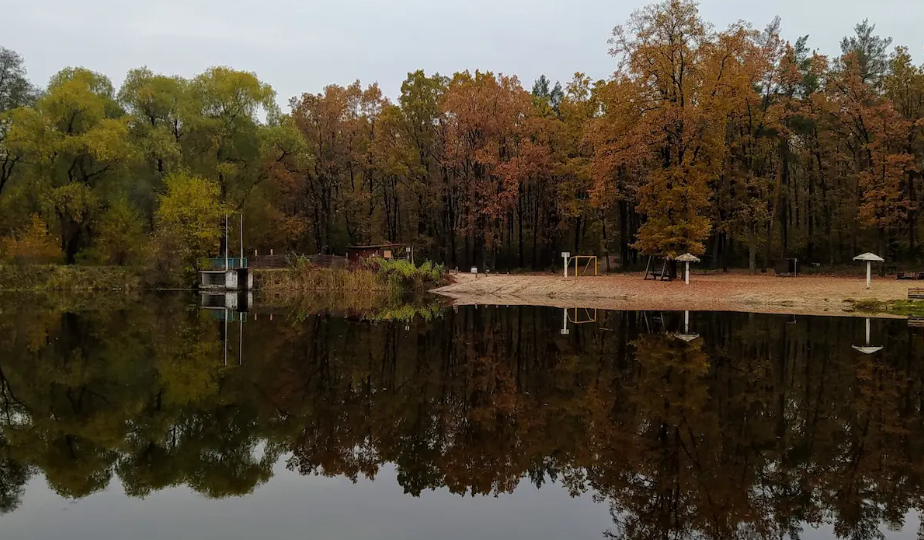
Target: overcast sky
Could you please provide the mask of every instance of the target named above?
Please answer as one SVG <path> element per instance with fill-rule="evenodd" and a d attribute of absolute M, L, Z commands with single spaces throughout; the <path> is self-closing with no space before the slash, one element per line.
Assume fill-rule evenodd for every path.
<path fill-rule="evenodd" d="M 280 104 L 303 92 L 320 92 L 327 83 L 347 84 L 359 78 L 364 84 L 378 82 L 389 97 L 395 99 L 407 72 L 422 69 L 448 74 L 470 68 L 518 75 L 527 88 L 543 72 L 552 79 L 568 80 L 575 71 L 583 71 L 595 79 L 609 77 L 614 69 L 605 44 L 614 25 L 624 22 L 644 0 L 153 0 L 0 0 L 0 45 L 21 53 L 34 82 L 44 85 L 60 67 L 80 65 L 108 75 L 119 86 L 128 69 L 145 65 L 156 72 L 190 77 L 216 64 L 255 72 L 277 91 Z M 877 25 L 877 32 L 909 47 L 919 63 L 924 57 L 924 0 L 704 0 L 700 7 L 705 19 L 721 29 L 741 18 L 761 28 L 776 15 L 782 16 L 784 38 L 794 41 L 800 35 L 811 34 L 809 45 L 826 54 L 837 54 L 840 39 L 865 17 Z"/>

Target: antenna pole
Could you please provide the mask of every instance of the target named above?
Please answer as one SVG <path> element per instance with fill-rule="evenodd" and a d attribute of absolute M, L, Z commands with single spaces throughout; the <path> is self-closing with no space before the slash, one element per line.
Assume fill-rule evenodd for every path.
<path fill-rule="evenodd" d="M 228 251 L 228 239 L 229 241 L 228 232 L 228 217 L 226 213 L 225 226 L 225 265 L 225 271 L 229 270 Z"/>
<path fill-rule="evenodd" d="M 239 264 L 243 267 L 244 250 L 243 227 L 243 215 L 241 212 L 240 219 L 240 260 Z"/>

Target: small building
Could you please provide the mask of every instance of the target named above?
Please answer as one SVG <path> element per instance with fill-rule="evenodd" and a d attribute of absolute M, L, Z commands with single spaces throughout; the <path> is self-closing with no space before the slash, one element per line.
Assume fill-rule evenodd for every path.
<path fill-rule="evenodd" d="M 366 259 L 372 258 L 395 259 L 406 258 L 404 246 L 400 244 L 389 243 L 387 244 L 356 246 L 347 246 L 347 257 L 350 263 L 358 263 Z"/>
<path fill-rule="evenodd" d="M 251 290 L 253 287 L 253 275 L 248 268 L 236 268 L 228 270 L 202 271 L 199 272 L 200 277 L 199 290 L 217 290 L 221 291 L 226 290 Z"/>
<path fill-rule="evenodd" d="M 249 290 L 253 288 L 253 275 L 248 266 L 248 259 L 242 258 L 213 258 L 208 261 L 209 270 L 200 270 L 199 275 L 199 290 Z"/>
<path fill-rule="evenodd" d="M 240 216 L 240 257 L 235 258 L 229 256 L 228 216 L 226 214 L 225 218 L 224 247 L 224 256 L 208 259 L 205 264 L 205 268 L 199 271 L 199 289 L 206 291 L 249 290 L 253 288 L 253 275 L 250 271 L 248 261 L 244 256 L 243 215 Z"/>

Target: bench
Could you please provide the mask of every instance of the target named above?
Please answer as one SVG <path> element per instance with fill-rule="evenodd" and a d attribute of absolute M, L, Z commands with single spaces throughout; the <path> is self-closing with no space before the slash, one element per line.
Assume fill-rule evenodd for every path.
<path fill-rule="evenodd" d="M 778 265 L 774 267 L 774 272 L 777 277 L 795 277 L 795 273 L 791 272 L 788 266 L 780 266 Z"/>
<path fill-rule="evenodd" d="M 796 277 L 799 273 L 799 264 L 798 259 L 790 258 L 776 261 L 773 267 L 774 272 L 777 277 Z"/>
<path fill-rule="evenodd" d="M 924 280 L 924 272 L 902 272 L 897 274 L 897 280 Z"/>
<path fill-rule="evenodd" d="M 908 326 L 915 328 L 924 328 L 924 317 L 919 317 L 911 316 L 908 320 Z"/>
<path fill-rule="evenodd" d="M 920 299 L 924 300 L 924 288 L 911 288 L 908 292 L 908 299 Z"/>

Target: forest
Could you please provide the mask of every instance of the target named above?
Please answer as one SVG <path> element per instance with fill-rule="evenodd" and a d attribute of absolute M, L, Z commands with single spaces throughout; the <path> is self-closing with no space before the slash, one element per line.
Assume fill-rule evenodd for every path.
<path fill-rule="evenodd" d="M 875 251 L 894 264 L 919 265 L 922 258 L 919 200 L 924 194 L 924 66 L 864 20 L 841 43 L 840 55 L 828 56 L 811 48 L 808 36 L 787 42 L 778 18 L 761 29 L 743 21 L 721 31 L 703 19 L 691 0 L 669 0 L 643 7 L 614 29 L 609 41 L 613 76 L 595 81 L 579 71 L 562 85 L 541 76 L 528 90 L 516 76 L 478 71 L 452 74 L 409 73 L 394 102 L 375 84 L 336 85 L 290 98 L 284 113 L 271 86 L 252 73 L 216 66 L 192 78 L 155 73 L 144 67 L 130 71 L 119 89 L 105 75 L 80 67 L 63 68 L 42 88 L 29 82 L 26 58 L 0 47 L 0 261 L 13 264 L 44 263 L 194 267 L 198 258 L 219 253 L 224 215 L 244 215 L 246 251 L 342 255 L 347 245 L 393 242 L 413 245 L 420 256 L 453 267 L 473 265 L 501 269 L 545 269 L 554 265 L 560 251 L 604 257 L 607 270 L 632 268 L 649 255 L 698 254 L 713 268 L 764 269 L 787 256 L 823 266 L 843 264 L 862 251 Z"/>

